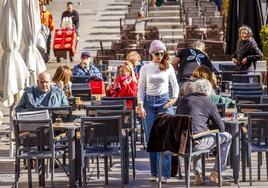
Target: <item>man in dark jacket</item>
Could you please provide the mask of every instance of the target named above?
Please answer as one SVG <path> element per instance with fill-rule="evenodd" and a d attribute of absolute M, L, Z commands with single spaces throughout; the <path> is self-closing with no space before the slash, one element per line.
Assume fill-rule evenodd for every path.
<path fill-rule="evenodd" d="M 79 14 L 75 9 L 74 11 L 73 4 L 72 2 L 68 2 L 67 5 L 67 10 L 63 12 L 61 18 L 61 22 L 62 22 L 64 17 L 68 17 L 72 19 L 72 23 L 75 27 L 77 35 L 78 37 L 79 35 L 79 31 L 78 33 L 79 27 Z"/>
<path fill-rule="evenodd" d="M 220 139 L 221 165 L 222 172 L 225 168 L 230 147 L 232 139 L 232 137 L 229 133 L 225 132 L 225 127 L 218 112 L 216 105 L 211 102 L 207 96 L 207 94 L 213 89 L 209 81 L 205 79 L 201 79 L 195 82 L 194 92 L 187 95 L 180 100 L 177 107 L 177 114 L 181 114 L 190 115 L 192 118 L 192 130 L 193 134 L 201 133 L 209 130 L 208 124 L 211 119 L 214 129 L 219 129 L 220 131 L 219 135 Z M 194 146 L 193 150 L 196 151 L 208 149 L 216 147 L 216 139 L 215 134 L 211 134 L 211 136 L 206 136 L 194 141 Z M 195 185 L 199 185 L 202 184 L 201 171 L 202 173 L 201 156 L 196 156 L 198 157 L 193 158 L 193 167 L 195 175 Z M 210 176 L 210 181 L 218 181 L 217 163 L 215 163 L 213 170 Z M 224 182 L 223 184 L 227 185 L 229 182 Z"/>

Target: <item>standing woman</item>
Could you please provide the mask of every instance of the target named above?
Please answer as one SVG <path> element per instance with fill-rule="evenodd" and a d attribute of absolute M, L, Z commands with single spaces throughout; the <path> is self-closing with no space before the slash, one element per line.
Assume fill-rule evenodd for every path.
<path fill-rule="evenodd" d="M 250 27 L 244 25 L 239 28 L 239 39 L 237 43 L 237 47 L 236 51 L 232 57 L 232 61 L 237 65 L 236 68 L 239 71 L 255 71 L 256 67 L 256 61 L 260 60 L 263 58 L 263 54 L 260 49 L 259 49 L 255 40 L 254 40 L 252 31 Z"/>
<path fill-rule="evenodd" d="M 166 50 L 165 46 L 160 40 L 155 40 L 151 42 L 149 52 L 152 57 L 152 61 L 145 65 L 141 68 L 140 77 L 138 84 L 138 112 L 140 117 L 145 119 L 144 123 L 144 127 L 146 139 L 147 143 L 148 143 L 153 123 L 155 118 L 158 113 L 163 112 L 173 114 L 173 110 L 172 105 L 176 102 L 179 92 L 179 88 L 176 77 L 174 69 L 168 62 L 169 56 Z M 150 152 L 151 180 L 156 181 L 159 158 L 159 153 L 155 152 Z M 166 154 L 163 158 L 162 175 L 163 176 L 162 181 L 164 182 L 170 177 L 171 173 L 171 156 Z M 169 83 L 171 83 L 172 89 L 172 94 L 170 99 L 169 88 Z"/>
<path fill-rule="evenodd" d="M 56 70 L 55 74 L 53 75 L 52 82 L 64 91 L 67 97 L 68 97 L 72 96 L 71 85 L 72 85 L 71 81 L 72 75 L 72 71 L 70 67 L 66 65 L 60 65 Z"/>

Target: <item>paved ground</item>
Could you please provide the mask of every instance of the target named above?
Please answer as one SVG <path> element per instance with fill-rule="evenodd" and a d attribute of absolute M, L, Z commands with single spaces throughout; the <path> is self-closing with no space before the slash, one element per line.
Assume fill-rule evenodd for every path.
<path fill-rule="evenodd" d="M 119 39 L 119 17 L 121 17 L 127 12 L 127 4 L 129 4 L 129 0 L 103 0 L 99 2 L 94 0 L 82 0 L 78 1 L 74 1 L 74 6 L 80 13 L 81 24 L 80 29 L 80 40 L 78 46 L 77 54 L 75 57 L 75 62 L 79 61 L 79 53 L 85 49 L 90 49 L 94 55 L 96 49 L 100 47 L 98 41 L 95 39 L 110 39 L 114 40 Z M 13 160 L 8 158 L 9 149 L 8 145 L 9 121 L 9 111 L 5 107 L 4 112 L 5 115 L 4 124 L 0 126 L 0 187 L 12 187 L 14 179 L 14 164 Z M 138 145 L 138 148 L 136 162 L 136 169 L 137 175 L 136 180 L 133 180 L 130 175 L 130 183 L 124 187 L 142 187 L 146 188 L 153 187 L 157 187 L 157 184 L 149 181 L 149 165 L 148 154 L 143 149 L 141 145 Z M 103 168 L 101 168 L 101 178 L 98 180 L 95 175 L 96 171 L 95 164 L 91 165 L 91 172 L 94 168 L 93 176 L 89 176 L 89 187 L 112 187 L 115 188 L 120 187 L 120 167 L 118 159 L 114 159 L 113 167 L 110 169 L 109 184 L 108 186 L 104 186 Z M 61 13 L 65 8 L 66 0 L 54 0 L 52 4 L 48 8 L 54 15 L 56 27 L 59 26 L 59 22 Z M 55 187 L 68 187 L 68 179 L 61 169 L 57 169 L 55 177 Z M 163 187 L 185 187 L 183 180 L 176 178 L 171 178 L 167 184 L 163 185 Z M 253 182 L 254 187 L 268 187 L 268 183 L 266 179 L 265 161 L 262 167 L 262 182 Z M 20 187 L 27 187 L 27 171 L 23 168 Z M 54 73 L 55 69 L 59 64 L 55 63 L 55 59 L 52 55 L 52 62 L 47 64 L 49 72 Z M 231 181 L 232 170 L 228 169 L 225 173 L 225 178 Z M 37 178 L 37 174 L 33 174 L 34 187 L 38 187 Z M 215 187 L 215 184 L 208 183 L 201 187 Z M 254 168 L 253 179 L 256 180 L 256 164 L 254 164 Z M 207 164 L 208 172 L 211 170 L 212 165 L 211 161 Z M 247 182 L 239 184 L 242 187 L 249 187 Z M 48 178 L 46 187 L 51 187 Z M 61 64 L 70 62 L 64 60 Z M 231 187 L 238 187 L 236 184 Z"/>

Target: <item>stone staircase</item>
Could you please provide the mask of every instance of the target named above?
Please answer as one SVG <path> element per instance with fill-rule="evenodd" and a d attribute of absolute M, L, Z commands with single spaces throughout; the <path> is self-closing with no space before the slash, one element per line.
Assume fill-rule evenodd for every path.
<path fill-rule="evenodd" d="M 180 15 L 180 7 L 179 2 L 166 2 L 160 7 L 158 7 L 154 8 L 150 7 L 148 19 L 149 20 L 147 24 L 149 26 L 155 26 L 158 28 L 159 32 L 160 38 L 164 43 L 169 51 L 169 53 L 171 57 L 171 59 L 174 57 L 177 44 L 180 39 L 183 39 L 184 32 L 183 28 L 183 24 L 180 23 L 181 20 Z"/>

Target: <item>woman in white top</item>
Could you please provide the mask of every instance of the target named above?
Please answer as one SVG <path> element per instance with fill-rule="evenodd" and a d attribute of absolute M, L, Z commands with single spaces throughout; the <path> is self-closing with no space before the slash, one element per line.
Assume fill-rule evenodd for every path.
<path fill-rule="evenodd" d="M 152 61 L 141 68 L 140 77 L 138 84 L 138 104 L 139 108 L 138 112 L 140 117 L 145 119 L 144 124 L 144 128 L 146 137 L 146 141 L 148 142 L 153 123 L 155 118 L 158 113 L 163 112 L 173 114 L 173 110 L 172 105 L 176 102 L 179 92 L 179 88 L 173 66 L 169 64 L 168 59 L 170 59 L 165 46 L 160 40 L 155 40 L 151 42 L 149 52 L 152 57 Z M 162 181 L 166 181 L 170 177 L 171 173 L 171 155 L 167 155 L 163 157 L 162 176 Z M 156 180 L 157 174 L 158 165 L 159 153 L 154 152 L 150 152 L 151 180 Z M 169 92 L 169 82 L 171 85 L 172 90 L 171 99 Z"/>

